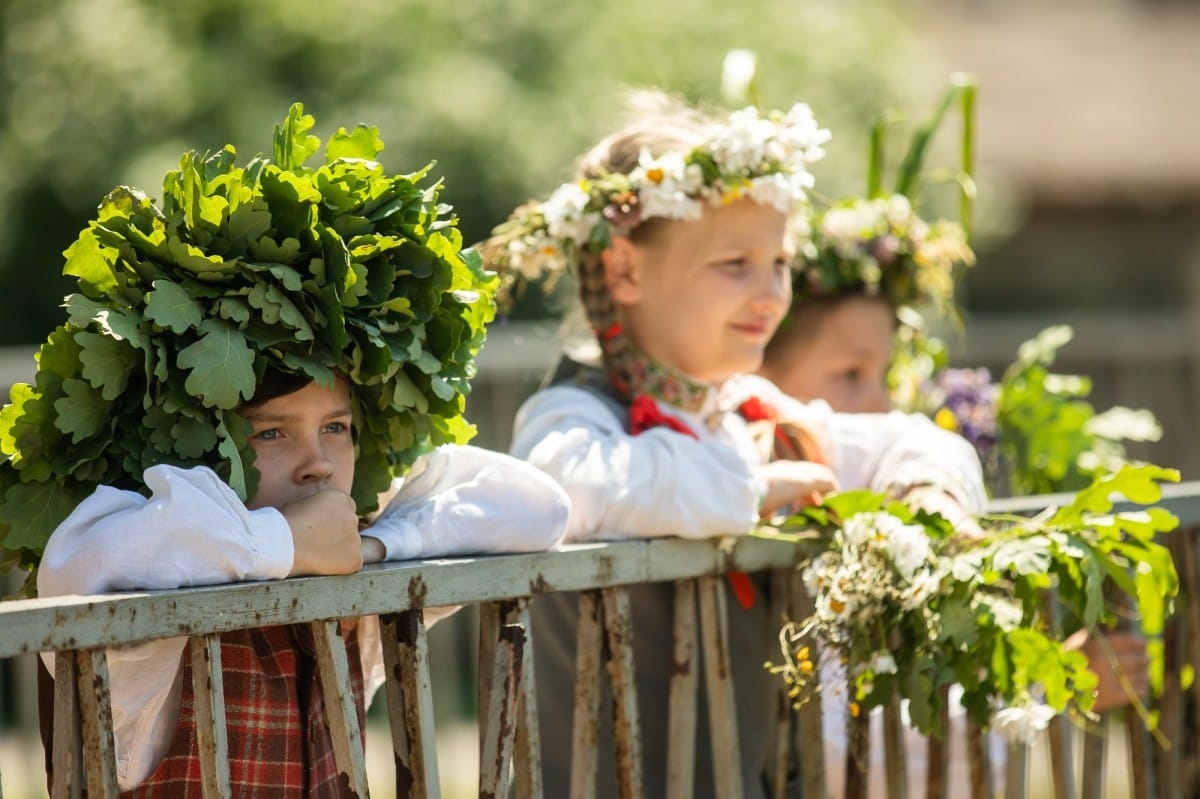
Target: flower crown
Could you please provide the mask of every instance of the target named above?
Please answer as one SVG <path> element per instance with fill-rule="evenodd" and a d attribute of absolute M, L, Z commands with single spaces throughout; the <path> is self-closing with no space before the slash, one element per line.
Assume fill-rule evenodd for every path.
<path fill-rule="evenodd" d="M 273 156 L 238 165 L 232 146 L 207 156 L 190 151 L 164 180 L 161 205 L 129 186 L 115 188 L 66 254 L 65 273 L 76 278 L 80 289 L 66 299 L 67 318 L 40 348 L 36 383 L 12 388 L 12 402 L 0 416 L 0 541 L 2 560 L 33 568 L 51 531 L 98 483 L 144 491 L 143 472 L 156 463 L 211 466 L 245 499 L 255 494 L 258 476 L 239 407 L 253 400 L 267 370 L 297 375 L 327 385 L 340 375 L 351 386 L 356 434 L 354 496 L 362 513 L 375 508 L 378 494 L 421 453 L 439 444 L 466 441 L 472 430 L 462 416 L 474 359 L 493 311 L 491 292 L 496 282 L 462 244 L 456 220 L 438 200 L 439 185 L 422 186 L 427 171 L 390 176 L 375 159 L 383 145 L 375 128 L 361 126 L 331 135 L 319 166 L 303 166 L 322 143 L 309 133 L 315 121 L 297 103 L 275 132 Z"/>
<path fill-rule="evenodd" d="M 916 214 L 908 198 L 899 193 L 881 197 L 848 199 L 814 214 L 808 231 L 803 231 L 797 249 L 800 264 L 793 285 L 795 301 L 859 294 L 884 297 L 895 307 L 929 304 L 944 312 L 953 309 L 955 268 L 972 265 L 975 259 L 961 225 L 944 219 L 930 224 Z"/>
<path fill-rule="evenodd" d="M 515 282 L 557 277 L 575 266 L 582 250 L 598 252 L 610 244 L 612 232 L 627 233 L 649 218 L 699 220 L 706 205 L 719 206 L 745 196 L 792 215 L 814 182 L 808 166 L 825 155 L 822 145 L 830 139 L 829 131 L 818 126 L 809 106 L 800 102 L 785 113 L 774 110 L 763 115 L 753 106 L 732 113 L 701 145 L 686 153 L 670 151 L 657 156 L 643 149 L 637 166 L 629 173 L 609 173 L 564 184 L 542 202 L 532 201 L 516 209 L 506 222 L 497 227 L 483 250 L 489 265 L 502 273 L 502 292 L 507 292 Z"/>

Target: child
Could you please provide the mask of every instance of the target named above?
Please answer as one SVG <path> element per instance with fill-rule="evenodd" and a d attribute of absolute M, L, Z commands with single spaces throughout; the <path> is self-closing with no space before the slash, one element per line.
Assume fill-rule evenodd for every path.
<path fill-rule="evenodd" d="M 794 276 L 792 309 L 767 347 L 760 373 L 791 396 L 804 400 L 823 399 L 837 412 L 886 412 L 892 408 L 887 381 L 901 316 L 910 324 L 903 331 L 909 336 L 922 336 L 926 325 L 916 308 L 928 308 L 958 318 L 954 303 L 954 277 L 957 270 L 975 262 L 961 226 L 945 220 L 930 225 L 916 214 L 907 196 L 897 195 L 843 201 L 816 215 L 796 246 L 799 266 Z"/>
<path fill-rule="evenodd" d="M 788 308 L 791 284 L 788 224 L 812 181 L 808 169 L 829 134 L 818 128 L 806 106 L 763 117 L 750 108 L 719 120 L 661 101 L 584 156 L 577 180 L 558 189 L 547 203 L 524 206 L 490 240 L 484 255 L 512 276 L 534 277 L 570 266 L 577 271 L 580 297 L 601 356 L 599 368 L 564 360 L 550 387 L 534 395 L 517 414 L 512 450 L 563 483 L 573 502 L 567 536 L 572 541 L 677 535 L 698 538 L 747 533 L 761 518 L 839 487 L 869 487 L 943 510 L 965 529 L 984 498 L 978 461 L 967 442 L 914 415 L 835 415 L 822 403 L 802 405 L 751 373 L 760 366 L 764 348 Z M 776 646 L 780 620 L 768 615 L 764 581 L 734 593 L 729 631 L 739 718 L 715 721 L 738 726 L 745 797 L 766 797 L 773 684 L 763 665 Z M 546 795 L 567 795 L 576 610 L 570 597 L 546 596 L 533 603 Z M 668 682 L 671 672 L 672 587 L 651 585 L 631 588 L 646 796 L 661 797 L 665 790 Z M 711 754 L 704 734 L 697 736 L 695 797 L 712 796 Z M 774 418 L 786 440 L 776 460 L 759 445 L 753 431 Z M 611 773 L 602 768 L 598 796 L 616 795 Z M 700 730 L 707 724 L 701 698 Z M 613 763 L 611 750 L 599 762 Z"/>
<path fill-rule="evenodd" d="M 851 413 L 888 411 L 892 406 L 887 379 L 904 315 L 923 327 L 913 308 L 917 306 L 945 311 L 953 308 L 953 276 L 956 266 L 975 262 L 960 228 L 944 220 L 931 226 L 916 215 L 906 197 L 898 195 L 886 199 L 846 201 L 816 216 L 810 239 L 798 246 L 800 265 L 795 273 L 791 310 L 768 346 L 760 373 L 798 400 L 824 400 L 836 411 Z M 1101 712 L 1129 704 L 1131 691 L 1144 697 L 1148 686 L 1148 663 L 1143 637 L 1128 631 L 1110 632 L 1101 642 L 1081 632 L 1068 640 L 1068 647 L 1083 649 L 1099 678 L 1094 712 Z M 840 696 L 823 700 L 830 796 L 842 796 L 845 708 Z M 954 714 L 948 788 L 951 796 L 969 795 L 962 715 Z M 925 745 L 911 728 L 906 732 L 910 794 L 921 795 L 925 782 Z M 884 796 L 882 726 L 873 718 L 871 796 Z M 994 784 L 1003 785 L 1004 739 L 995 735 L 991 745 Z"/>
<path fill-rule="evenodd" d="M 795 302 L 786 322 L 768 344 L 760 374 L 789 395 L 804 401 L 825 400 L 834 411 L 848 413 L 882 413 L 892 409 L 886 377 L 892 360 L 893 336 L 896 329 L 895 311 L 885 299 L 860 293 L 827 299 Z"/>
<path fill-rule="evenodd" d="M 67 299 L 72 321 L 57 330 L 40 352 L 37 388 L 13 392 L 23 403 L 5 408 L 5 421 L 51 419 L 40 435 L 73 432 L 76 452 L 96 451 L 91 472 L 70 472 L 51 446 L 39 448 L 25 435 L 9 465 L 72 491 L 91 489 L 46 541 L 36 580 L 41 596 L 176 587 L 358 571 L 366 562 L 460 554 L 543 550 L 560 540 L 567 518 L 567 498 L 553 481 L 512 457 L 451 443 L 459 436 L 465 379 L 489 314 L 492 282 L 460 247 L 459 235 L 432 190 L 415 184 L 423 175 L 388 177 L 374 158 L 381 146 L 373 128 L 333 136 L 323 166 L 311 171 L 301 165 L 318 147 L 299 105 L 276 133 L 275 160 L 237 167 L 231 149 L 203 160 L 192 154 L 165 180 L 163 209 L 131 190 L 114 191 L 68 255 L 67 272 L 80 277 L 81 293 Z M 221 636 L 231 783 L 237 795 L 336 796 L 338 775 L 306 624 L 235 631 Z M 108 650 L 118 785 L 133 796 L 200 796 L 196 731 L 185 637 Z M 382 682 L 383 660 L 376 617 L 342 621 L 360 715 Z M 359 518 L 378 504 L 371 491 L 390 486 L 394 496 L 364 528 Z M 89 405 L 105 407 L 109 419 L 83 430 Z M 111 355 L 102 370 L 85 353 L 101 346 Z M 123 392 L 103 390 L 121 374 Z M 8 504 L 5 519 L 17 518 L 22 509 Z M 71 403 L 54 400 L 55 390 L 68 392 Z M 104 477 L 88 486 L 81 474 Z"/>

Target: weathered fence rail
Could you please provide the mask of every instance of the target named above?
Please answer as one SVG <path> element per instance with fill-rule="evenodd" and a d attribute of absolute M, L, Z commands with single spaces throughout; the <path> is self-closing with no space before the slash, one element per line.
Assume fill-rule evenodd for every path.
<path fill-rule="evenodd" d="M 640 796 L 640 742 L 629 637 L 630 613 L 623 587 L 652 582 L 676 583 L 675 651 L 680 668 L 672 687 L 672 729 L 680 734 L 669 746 L 672 796 L 689 796 L 695 734 L 712 734 L 717 761 L 711 765 L 719 797 L 739 797 L 737 739 L 733 729 L 697 730 L 689 696 L 704 689 L 713 708 L 733 709 L 733 687 L 718 668 L 705 668 L 705 681 L 697 680 L 699 662 L 718 663 L 726 618 L 720 576 L 728 571 L 771 572 L 780 589 L 792 585 L 799 545 L 753 537 L 703 541 L 671 539 L 574 546 L 552 553 L 385 564 L 369 567 L 359 574 L 164 591 L 0 602 L 0 660 L 43 651 L 56 651 L 52 797 L 117 796 L 105 647 L 169 637 L 189 637 L 206 797 L 231 797 L 225 738 L 219 635 L 236 630 L 280 624 L 311 624 L 338 764 L 355 796 L 369 794 L 359 724 L 350 690 L 346 652 L 336 619 L 372 614 L 381 616 L 387 678 L 385 693 L 396 763 L 396 795 L 437 798 L 439 792 L 431 698 L 431 671 L 422 608 L 477 604 L 480 609 L 480 796 L 502 797 L 512 786 L 519 797 L 542 797 L 532 655 L 536 642 L 529 634 L 528 603 L 540 593 L 582 591 L 572 797 L 593 796 L 595 769 L 618 767 L 589 756 L 589 735 L 599 713 L 597 683 L 611 675 L 616 747 L 622 796 Z M 1190 769 L 1197 741 L 1185 721 L 1185 701 L 1197 705 L 1195 692 L 1186 693 L 1177 678 L 1200 642 L 1200 616 L 1195 601 L 1198 574 L 1193 534 L 1172 534 L 1184 590 L 1170 641 L 1173 675 L 1160 710 L 1172 750 L 1153 754 L 1131 723 L 1131 796 L 1177 797 L 1192 789 Z M 1073 758 L 1060 751 L 1056 797 L 1101 795 L 1094 762 L 1103 757 L 1103 738 L 1085 743 L 1081 795 L 1070 777 Z M 799 717 L 806 796 L 825 794 L 823 768 L 812 744 L 821 729 L 813 707 Z M 1170 487 L 1162 504 L 1180 516 L 1185 527 L 1200 527 L 1200 483 Z M 1007 795 L 1026 795 L 1024 753 L 1012 750 L 1008 762 Z M 1056 496 L 995 502 L 995 510 L 1029 513 L 1056 501 Z M 788 759 L 790 712 L 781 698 L 777 750 L 781 769 Z M 892 796 L 906 796 L 899 758 L 888 758 Z M 983 746 L 980 750 L 974 772 L 987 771 Z M 939 747 L 931 747 L 931 764 L 945 757 Z M 931 787 L 940 779 L 937 765 L 931 765 Z M 777 795 L 782 796 L 782 777 L 775 779 Z"/>

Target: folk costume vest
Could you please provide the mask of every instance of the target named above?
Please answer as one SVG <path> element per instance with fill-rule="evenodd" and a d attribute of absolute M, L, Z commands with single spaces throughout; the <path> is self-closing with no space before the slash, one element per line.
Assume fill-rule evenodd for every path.
<path fill-rule="evenodd" d="M 233 632 L 220 636 L 231 784 L 237 797 L 316 799 L 338 799 L 349 795 L 349 785 L 339 779 L 309 627 L 302 625 L 288 625 Z M 202 799 L 190 657 L 185 654 L 183 662 L 183 694 L 178 725 L 169 752 L 144 784 L 121 794 L 129 799 Z M 365 720 L 361 664 L 356 635 L 348 635 L 347 644 L 352 686 L 359 714 L 360 731 Z"/>
<path fill-rule="evenodd" d="M 756 573 L 728 583 L 729 646 L 738 712 L 737 719 L 716 719 L 715 724 L 736 724 L 741 749 L 743 794 L 746 799 L 768 799 L 767 777 L 772 761 L 769 733 L 774 722 L 776 687 L 762 665 L 778 651 L 778 619 L 769 618 L 769 579 Z M 577 593 L 556 593 L 537 596 L 531 606 L 538 693 L 537 702 L 542 741 L 543 783 L 546 796 L 565 796 L 569 793 L 578 598 Z M 674 666 L 672 652 L 674 586 L 670 584 L 643 584 L 628 587 L 633 619 L 636 687 L 641 727 L 646 798 L 655 799 L 665 796 L 669 685 Z M 693 437 L 695 433 L 657 406 L 660 401 L 695 411 L 703 397 L 687 382 L 661 386 L 657 399 L 643 392 L 626 404 L 601 370 L 563 359 L 548 382 L 582 388 L 603 401 L 635 433 L 661 425 Z M 703 689 L 697 695 L 696 759 L 693 799 L 714 798 L 708 706 Z M 600 715 L 597 796 L 617 796 L 611 718 L 603 710 Z M 601 703 L 611 702 L 607 684 L 602 686 Z M 741 413 L 753 424 L 753 410 L 742 408 Z M 673 376 L 664 371 L 661 379 L 672 384 Z M 801 446 L 795 438 L 789 438 L 789 446 Z"/>

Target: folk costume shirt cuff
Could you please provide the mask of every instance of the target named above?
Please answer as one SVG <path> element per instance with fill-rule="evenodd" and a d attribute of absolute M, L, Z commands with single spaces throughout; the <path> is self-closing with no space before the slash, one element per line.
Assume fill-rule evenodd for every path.
<path fill-rule="evenodd" d="M 405 479 L 398 492 L 364 534 L 376 537 L 385 545 L 387 561 L 478 554 L 494 554 L 545 551 L 559 544 L 565 532 L 569 513 L 569 501 L 563 489 L 548 476 L 512 456 L 475 447 L 448 445 L 437 449 L 420 459 Z"/>
<path fill-rule="evenodd" d="M 287 577 L 295 557 L 291 533 L 284 517 L 274 509 L 250 510 L 213 471 L 205 467 L 186 469 L 160 464 L 147 470 L 144 479 L 151 492 L 149 499 L 135 492 L 101 487 L 75 509 L 48 540 L 39 573 L 39 594 L 45 596 L 129 590 L 152 590 Z"/>

